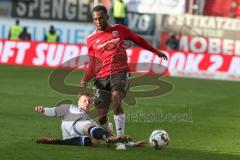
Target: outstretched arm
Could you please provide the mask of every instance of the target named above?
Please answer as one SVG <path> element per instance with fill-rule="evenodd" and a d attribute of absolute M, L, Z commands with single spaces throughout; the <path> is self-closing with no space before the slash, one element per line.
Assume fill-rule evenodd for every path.
<path fill-rule="evenodd" d="M 36 106 L 35 109 L 36 112 L 41 113 L 46 116 L 53 116 L 51 117 L 56 116 L 55 107 L 53 108 L 45 108 L 42 106 Z"/>
<path fill-rule="evenodd" d="M 124 27 L 125 32 L 126 32 L 125 34 L 127 35 L 127 39 L 131 40 L 139 46 L 156 54 L 161 58 L 165 59 L 163 60 L 168 60 L 167 56 L 162 52 L 156 49 L 149 44 L 145 39 L 138 35 L 130 31 L 128 28 Z"/>
<path fill-rule="evenodd" d="M 92 57 L 90 57 L 90 62 L 88 68 L 85 73 L 80 83 L 80 86 L 85 88 L 90 80 L 91 79 L 94 77 L 95 70 L 94 61 Z"/>
<path fill-rule="evenodd" d="M 126 146 L 131 147 L 142 147 L 146 146 L 144 145 L 148 143 L 147 142 L 146 140 L 143 140 L 135 142 L 130 142 L 126 143 Z"/>
<path fill-rule="evenodd" d="M 93 78 L 95 75 L 95 61 L 94 52 L 90 49 L 88 49 L 89 54 L 89 58 L 90 62 L 89 63 L 88 68 L 85 73 L 81 81 L 80 82 L 80 86 L 85 88 L 87 85 L 89 80 Z"/>

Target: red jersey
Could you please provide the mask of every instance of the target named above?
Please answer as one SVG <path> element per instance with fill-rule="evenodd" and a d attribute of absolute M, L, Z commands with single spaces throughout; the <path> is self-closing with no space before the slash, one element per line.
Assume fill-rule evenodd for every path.
<path fill-rule="evenodd" d="M 92 77 L 101 78 L 124 71 L 129 71 L 129 67 L 127 61 L 127 56 L 124 40 L 131 40 L 137 44 L 138 45 L 152 52 L 157 52 L 157 50 L 147 43 L 144 39 L 130 31 L 128 28 L 122 25 L 115 25 L 110 27 L 104 31 L 100 31 L 92 33 L 88 38 L 87 41 L 88 53 L 90 57 L 90 62 L 88 70 L 85 75 L 84 80 L 84 81 L 88 82 Z"/>

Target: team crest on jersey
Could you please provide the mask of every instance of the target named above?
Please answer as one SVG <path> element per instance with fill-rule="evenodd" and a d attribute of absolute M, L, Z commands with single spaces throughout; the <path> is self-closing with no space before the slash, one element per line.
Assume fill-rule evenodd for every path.
<path fill-rule="evenodd" d="M 101 41 L 98 39 L 97 38 L 96 43 L 99 43 Z"/>
<path fill-rule="evenodd" d="M 113 37 L 118 37 L 118 31 L 112 31 L 112 34 L 115 36 Z"/>

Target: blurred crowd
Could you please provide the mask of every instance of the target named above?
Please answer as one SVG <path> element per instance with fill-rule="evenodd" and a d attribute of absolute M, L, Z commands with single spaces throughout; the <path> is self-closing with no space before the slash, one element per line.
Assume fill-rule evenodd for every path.
<path fill-rule="evenodd" d="M 227 0 L 223 1 L 219 0 L 186 0 L 186 4 L 185 13 L 194 14 L 192 15 L 213 16 L 240 18 L 240 0 Z M 133 11 L 128 9 L 128 1 L 124 0 L 109 0 L 109 3 L 106 3 L 110 12 L 110 19 L 111 23 L 120 24 L 124 24 L 122 25 L 128 26 L 128 14 Z M 9 30 L 8 39 L 13 40 L 19 40 L 30 41 L 34 39 L 29 31 L 31 29 L 26 26 L 21 26 L 20 20 L 16 20 L 15 24 L 11 26 Z M 45 33 L 43 37 L 41 37 L 41 41 L 48 42 L 60 42 L 62 38 L 62 34 L 57 31 L 58 27 L 56 24 L 48 26 L 49 30 Z M 170 35 L 167 40 L 163 43 L 168 50 L 179 50 L 179 37 L 180 33 L 173 33 L 165 32 Z M 149 39 L 153 39 L 158 42 L 162 39 L 155 37 L 159 37 L 159 33 L 155 33 L 143 36 L 150 37 Z M 104 3 L 104 0 L 96 0 L 96 2 Z M 155 27 L 158 25 L 153 25 L 157 31 L 160 31 Z M 133 28 L 130 27 L 130 29 L 135 29 Z M 2 1 L 1 5 L 4 3 Z M 165 31 L 160 30 L 163 32 Z M 143 14 L 145 13 L 140 13 Z M 61 41 L 64 42 L 66 41 Z"/>
<path fill-rule="evenodd" d="M 31 35 L 28 31 L 26 26 L 21 26 L 20 21 L 18 18 L 15 22 L 15 24 L 11 26 L 11 28 L 9 30 L 8 39 L 11 40 L 16 40 L 31 41 L 32 39 L 31 40 Z M 58 39 L 60 39 L 59 35 L 56 31 L 53 25 L 52 24 L 49 28 L 49 31 L 45 33 L 43 41 L 46 42 L 57 42 L 61 41 Z"/>

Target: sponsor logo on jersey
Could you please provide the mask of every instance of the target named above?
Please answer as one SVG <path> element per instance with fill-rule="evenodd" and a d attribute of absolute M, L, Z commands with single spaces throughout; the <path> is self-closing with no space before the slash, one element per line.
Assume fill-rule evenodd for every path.
<path fill-rule="evenodd" d="M 119 34 L 118 31 L 112 31 L 112 33 L 114 37 L 118 37 Z"/>
<path fill-rule="evenodd" d="M 108 45 L 112 45 L 117 44 L 120 40 L 120 38 L 115 38 L 110 40 L 109 40 L 100 45 L 97 46 L 97 50 L 102 49 L 100 48 L 104 48 Z"/>

